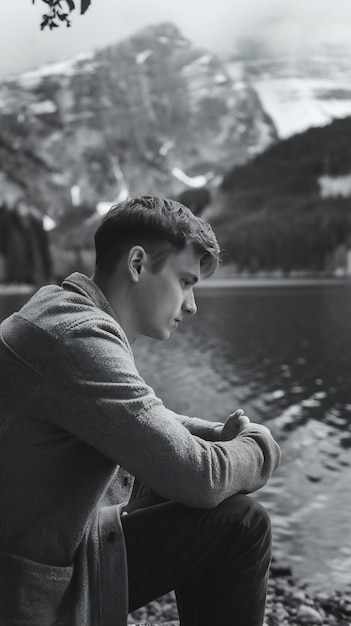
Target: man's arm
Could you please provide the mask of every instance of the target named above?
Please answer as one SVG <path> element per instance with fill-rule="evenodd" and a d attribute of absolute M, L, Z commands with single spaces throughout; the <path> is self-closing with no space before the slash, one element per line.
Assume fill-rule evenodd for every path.
<path fill-rule="evenodd" d="M 52 413 L 47 417 L 90 445 L 140 479 L 161 496 L 190 506 L 209 508 L 237 492 L 251 492 L 263 486 L 279 463 L 280 455 L 279 448 L 268 430 L 256 432 L 246 429 L 230 441 L 209 442 L 191 434 L 174 416 L 146 384 L 137 371 L 131 354 L 115 328 L 107 329 L 106 322 L 100 327 L 96 324 L 92 331 L 92 322 L 80 323 L 59 345 L 48 369 L 48 386 L 52 385 Z M 59 370 L 66 392 L 61 399 L 57 397 L 57 374 Z"/>
<path fill-rule="evenodd" d="M 270 432 L 265 426 L 258 424 L 253 424 L 250 420 L 244 413 L 243 409 L 238 409 L 231 414 L 230 414 L 225 423 L 221 422 L 214 422 L 194 417 L 190 417 L 173 413 L 174 418 L 176 419 L 193 434 L 207 441 L 228 441 L 235 438 L 241 432 L 249 426 L 252 432 L 253 427 Z"/>

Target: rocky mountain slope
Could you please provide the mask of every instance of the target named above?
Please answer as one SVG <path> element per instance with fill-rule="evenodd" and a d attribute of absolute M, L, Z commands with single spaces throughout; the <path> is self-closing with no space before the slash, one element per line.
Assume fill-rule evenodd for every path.
<path fill-rule="evenodd" d="M 249 84 L 232 80 L 223 62 L 213 54 L 197 48 L 171 24 L 160 24 L 141 31 L 131 38 L 105 49 L 10 78 L 0 83 L 0 199 L 10 205 L 23 198 L 57 221 L 67 211 L 79 205 L 89 206 L 93 211 L 99 201 L 110 202 L 127 194 L 156 193 L 175 195 L 190 187 L 201 187 L 235 164 L 242 163 L 271 144 L 277 138 L 274 126 L 264 111 L 254 90 Z"/>
<path fill-rule="evenodd" d="M 312 126 L 320 126 L 351 111 L 350 74 L 348 58 L 339 51 L 317 57 L 275 58 L 236 57 L 229 63 L 206 50 L 197 48 L 171 24 L 160 24 L 140 31 L 134 36 L 110 47 L 4 80 L 0 84 L 0 203 L 9 208 L 32 206 L 45 218 L 45 228 L 57 227 L 50 236 L 54 260 L 54 276 L 61 276 L 76 268 L 84 270 L 93 260 L 88 251 L 99 215 L 115 201 L 131 194 L 160 194 L 181 198 L 198 213 L 209 204 L 208 217 L 220 212 L 219 229 L 223 229 L 228 250 L 232 248 L 231 228 L 240 233 L 232 213 L 232 207 L 242 206 L 240 220 L 257 224 L 238 244 L 242 258 L 255 257 L 246 241 L 246 236 L 255 249 L 265 247 L 263 233 L 273 237 L 291 229 L 292 212 L 277 215 L 272 204 L 281 181 L 277 180 L 269 198 L 256 193 L 252 170 L 240 167 L 251 161 L 256 164 L 256 157 L 282 139 Z M 334 180 L 329 175 L 331 156 L 334 160 L 340 145 L 324 154 L 318 168 L 321 190 L 313 198 L 316 203 L 323 194 L 345 194 L 351 185 L 348 171 L 335 170 L 343 179 Z M 233 179 L 238 190 L 215 191 L 224 177 L 227 185 L 233 166 L 240 168 Z M 295 196 L 296 215 L 300 215 L 305 202 L 301 176 L 294 184 L 299 191 L 299 200 Z M 274 228 L 248 212 L 252 206 L 261 208 L 261 216 L 270 214 Z M 289 172 L 299 171 L 299 149 L 288 163 Z M 249 176 L 248 188 L 240 191 L 239 179 Z M 259 261 L 244 262 L 251 268 L 261 265 Z"/>

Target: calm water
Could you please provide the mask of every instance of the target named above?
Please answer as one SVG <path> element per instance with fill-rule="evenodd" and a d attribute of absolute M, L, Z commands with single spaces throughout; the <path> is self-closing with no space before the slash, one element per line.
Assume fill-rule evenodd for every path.
<path fill-rule="evenodd" d="M 273 524 L 275 554 L 284 558 L 298 576 L 316 588 L 338 589 L 350 581 L 351 563 L 351 392 L 350 385 L 351 363 L 351 283 L 330 285 L 245 287 L 228 289 L 201 289 L 197 291 L 198 315 L 188 321 L 165 343 L 141 338 L 134 346 L 136 361 L 143 376 L 156 390 L 168 407 L 178 412 L 220 421 L 237 407 L 243 407 L 251 419 L 268 425 L 281 445 L 283 456 L 281 466 L 272 479 L 256 496 L 270 512 Z M 19 306 L 15 296 L 1 296 L 0 301 L 0 318 Z"/>

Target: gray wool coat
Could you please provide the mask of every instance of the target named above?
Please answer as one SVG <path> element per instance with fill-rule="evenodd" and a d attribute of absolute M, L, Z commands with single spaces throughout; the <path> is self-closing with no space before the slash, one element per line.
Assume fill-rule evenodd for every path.
<path fill-rule="evenodd" d="M 6 626 L 126 626 L 128 606 L 127 559 L 120 517 L 121 506 L 128 500 L 135 475 L 159 495 L 191 507 L 210 508 L 237 492 L 252 492 L 264 485 L 280 461 L 279 447 L 270 435 L 253 426 L 228 443 L 213 441 L 215 422 L 178 415 L 167 409 L 138 373 L 128 341 L 107 300 L 94 282 L 82 274 L 74 273 L 60 285 L 44 286 L 16 313 L 4 320 L 0 329 L 0 624 Z"/>

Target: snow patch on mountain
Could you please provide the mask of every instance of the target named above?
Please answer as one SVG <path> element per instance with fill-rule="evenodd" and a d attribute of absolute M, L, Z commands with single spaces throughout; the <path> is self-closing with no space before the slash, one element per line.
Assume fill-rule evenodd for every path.
<path fill-rule="evenodd" d="M 159 150 L 159 154 L 164 157 L 168 154 L 168 152 L 174 148 L 174 144 L 175 145 L 173 140 L 167 140 L 165 141 L 164 141 Z"/>
<path fill-rule="evenodd" d="M 206 185 L 211 178 L 213 178 L 213 174 L 214 173 L 210 172 L 205 175 L 200 175 L 193 177 L 191 177 L 186 174 L 178 167 L 173 167 L 172 172 L 173 176 L 188 186 L 192 188 L 200 188 Z"/>
<path fill-rule="evenodd" d="M 141 65 L 153 54 L 152 51 L 152 50 L 147 49 L 137 54 L 136 59 L 137 64 Z"/>
<path fill-rule="evenodd" d="M 258 94 L 265 110 L 274 121 L 280 138 L 286 138 L 292 135 L 306 130 L 311 127 L 323 126 L 329 123 L 334 119 L 351 115 L 351 89 L 349 84 L 315 78 L 292 77 L 290 78 L 270 78 L 254 81 L 254 87 Z M 338 94 L 338 99 L 333 94 Z"/>
<path fill-rule="evenodd" d="M 214 77 L 214 81 L 219 84 L 226 83 L 228 82 L 228 77 L 223 74 L 216 74 Z"/>
<path fill-rule="evenodd" d="M 55 113 L 58 109 L 55 103 L 49 100 L 45 100 L 43 101 L 30 104 L 29 109 L 29 111 L 35 115 L 44 115 L 48 114 Z"/>
<path fill-rule="evenodd" d="M 42 219 L 42 222 L 44 231 L 50 231 L 56 228 L 56 221 L 51 218 L 50 216 L 46 215 L 44 215 Z"/>
<path fill-rule="evenodd" d="M 97 66 L 94 52 L 88 52 L 77 55 L 73 58 L 65 61 L 47 64 L 42 66 L 37 69 L 28 71 L 21 74 L 13 76 L 3 82 L 16 82 L 22 87 L 31 90 L 45 78 L 56 75 L 61 77 L 65 76 L 69 77 L 81 72 L 83 68 L 84 73 L 91 73 L 96 71 Z"/>
<path fill-rule="evenodd" d="M 341 176 L 334 176 L 334 177 L 326 175 L 320 177 L 318 182 L 320 189 L 320 194 L 322 198 L 331 197 L 344 197 L 346 198 L 351 197 L 351 174 Z"/>

